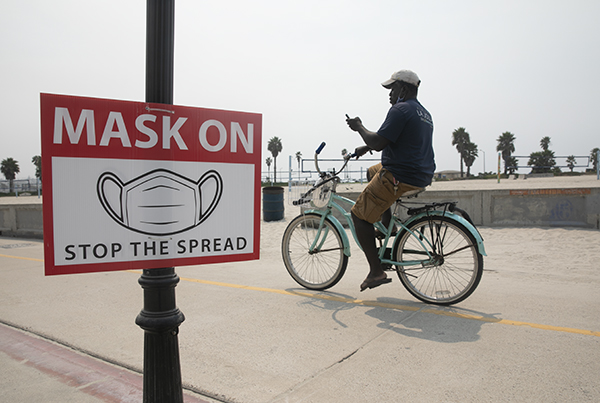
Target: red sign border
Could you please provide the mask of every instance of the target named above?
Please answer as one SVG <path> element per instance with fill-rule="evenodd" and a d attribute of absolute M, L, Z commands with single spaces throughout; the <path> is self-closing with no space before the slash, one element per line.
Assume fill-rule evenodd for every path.
<path fill-rule="evenodd" d="M 126 270 L 137 270 L 179 266 L 183 266 L 258 260 L 260 256 L 260 217 L 261 195 L 261 157 L 262 114 L 230 111 L 223 110 L 120 100 L 41 93 L 40 98 L 41 120 L 42 166 L 44 194 L 43 205 L 43 224 L 45 275 L 79 274 Z M 253 151 L 253 158 L 243 161 L 255 165 L 253 239 L 253 251 L 245 254 L 228 254 L 207 256 L 116 262 L 92 263 L 56 266 L 54 250 L 53 192 L 52 179 L 52 157 L 76 157 L 124 159 L 105 155 L 97 156 L 87 148 L 69 145 L 67 152 L 54 153 L 56 147 L 53 143 L 54 117 L 54 110 L 57 104 L 70 105 L 73 101 L 82 105 L 99 104 L 130 108 L 135 107 L 148 111 L 162 111 L 199 112 L 224 116 L 246 117 L 255 121 Z M 197 153 L 190 153 L 189 159 L 158 158 L 157 160 L 172 161 L 191 161 L 206 162 L 197 159 Z M 208 162 L 226 162 L 220 155 Z M 128 159 L 150 159 L 141 155 Z M 72 115 L 79 117 L 79 112 Z M 81 139 L 80 144 L 86 139 Z M 81 148 L 87 151 L 81 152 Z"/>

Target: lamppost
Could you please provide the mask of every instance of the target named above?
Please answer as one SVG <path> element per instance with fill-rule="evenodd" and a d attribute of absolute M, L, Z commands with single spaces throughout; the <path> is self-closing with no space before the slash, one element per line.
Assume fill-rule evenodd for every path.
<path fill-rule="evenodd" d="M 176 307 L 175 288 L 180 279 L 172 266 L 167 268 L 144 269 L 138 282 L 143 289 L 144 299 L 143 309 L 136 319 L 136 324 L 145 331 L 144 344 L 143 403 L 167 402 L 172 403 L 183 403 L 182 383 L 178 339 L 179 326 L 185 319 L 183 313 Z M 174 20 L 174 0 L 147 0 L 146 89 L 146 102 L 173 105 Z"/>
<path fill-rule="evenodd" d="M 483 150 L 481 150 L 483 154 L 483 170 L 484 176 L 486 171 L 485 168 L 485 151 Z"/>

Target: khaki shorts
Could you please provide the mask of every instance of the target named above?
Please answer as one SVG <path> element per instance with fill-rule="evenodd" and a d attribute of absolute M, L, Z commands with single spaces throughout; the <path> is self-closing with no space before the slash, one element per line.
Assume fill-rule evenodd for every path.
<path fill-rule="evenodd" d="M 404 193 L 415 190 L 423 190 L 418 187 L 396 181 L 392 174 L 379 164 L 373 166 L 368 169 L 367 176 L 369 183 L 360 195 L 351 210 L 354 215 L 361 219 L 370 223 L 374 223 L 380 220 L 383 213 L 390 208 L 395 201 Z M 397 189 L 393 189 L 396 185 Z"/>

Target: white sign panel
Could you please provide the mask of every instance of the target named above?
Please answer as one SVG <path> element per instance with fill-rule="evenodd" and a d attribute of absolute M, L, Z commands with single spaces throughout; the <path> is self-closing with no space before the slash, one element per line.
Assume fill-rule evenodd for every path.
<path fill-rule="evenodd" d="M 206 109 L 42 94 L 42 149 L 44 192 L 44 230 L 46 275 L 129 269 L 140 269 L 208 263 L 259 259 L 260 183 L 260 141 L 261 115 Z"/>

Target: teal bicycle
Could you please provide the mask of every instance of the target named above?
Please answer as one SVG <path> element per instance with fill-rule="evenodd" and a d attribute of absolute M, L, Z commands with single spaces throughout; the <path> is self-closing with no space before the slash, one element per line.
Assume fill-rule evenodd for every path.
<path fill-rule="evenodd" d="M 485 251 L 482 237 L 467 213 L 456 206 L 457 202 L 425 203 L 410 203 L 404 200 L 417 196 L 419 191 L 410 194 L 405 194 L 394 204 L 392 219 L 387 228 L 380 221 L 374 224 L 379 234 L 379 257 L 386 270 L 395 271 L 406 290 L 416 298 L 427 303 L 439 305 L 450 305 L 463 301 L 475 291 L 482 277 Z M 325 290 L 337 284 L 345 273 L 351 253 L 349 239 L 344 228 L 334 214 L 336 210 L 346 223 L 356 242 L 360 246 L 349 210 L 339 203 L 352 206 L 354 201 L 336 194 L 336 187 L 340 180 L 339 176 L 354 154 L 346 155 L 342 168 L 336 172 L 322 172 L 318 165 L 318 156 L 325 145 L 323 142 L 315 154 L 315 165 L 320 177 L 316 184 L 292 203 L 302 207 L 302 213 L 291 221 L 284 233 L 282 241 L 282 257 L 287 270 L 294 280 L 303 287 L 314 290 Z M 399 214 L 403 211 L 406 217 L 402 220 Z"/>

